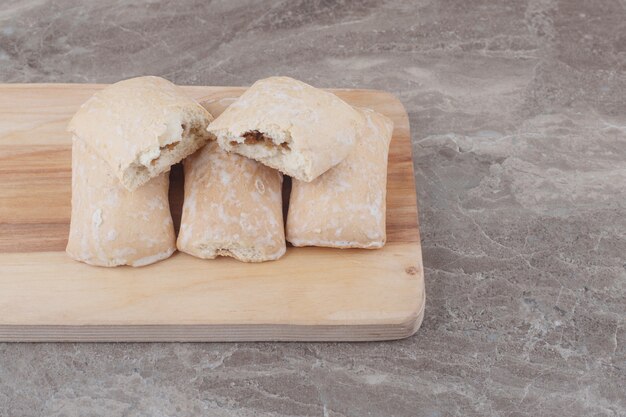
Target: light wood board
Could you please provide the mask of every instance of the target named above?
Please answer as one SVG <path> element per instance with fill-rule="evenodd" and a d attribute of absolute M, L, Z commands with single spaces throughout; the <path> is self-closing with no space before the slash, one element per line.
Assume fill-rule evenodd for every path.
<path fill-rule="evenodd" d="M 69 119 L 81 103 L 103 86 L 90 84 L 0 84 L 0 341 L 348 341 L 397 339 L 412 335 L 420 327 L 425 302 L 424 285 L 408 118 L 402 104 L 389 93 L 371 90 L 331 90 L 349 103 L 374 109 L 390 117 L 396 123 L 389 158 L 387 210 L 387 245 L 379 250 L 312 248 L 288 248 L 286 255 L 278 261 L 259 264 L 244 264 L 229 258 L 203 261 L 179 252 L 167 260 L 142 268 L 102 268 L 85 265 L 69 259 L 64 253 L 69 227 L 71 188 L 71 139 L 65 128 Z M 197 87 L 183 87 L 194 98 L 208 103 L 215 115 L 245 90 L 240 87 Z M 175 167 L 171 176 L 170 197 L 175 224 L 180 216 L 182 197 L 182 173 Z"/>

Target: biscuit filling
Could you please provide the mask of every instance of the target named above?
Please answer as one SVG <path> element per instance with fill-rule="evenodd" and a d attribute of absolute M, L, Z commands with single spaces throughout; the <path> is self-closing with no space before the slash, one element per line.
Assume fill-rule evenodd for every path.
<path fill-rule="evenodd" d="M 183 138 L 190 137 L 194 139 L 202 136 L 201 127 L 199 126 L 192 126 L 190 129 L 186 124 L 182 124 L 181 127 L 183 131 L 182 135 L 180 140 L 171 143 L 160 147 L 159 150 L 159 154 L 149 162 L 153 167 L 159 158 L 163 156 L 163 154 L 168 153 L 175 149 L 179 145 L 182 143 Z"/>
<path fill-rule="evenodd" d="M 186 124 L 181 124 L 182 132 L 179 139 L 151 151 L 144 153 L 134 165 L 138 171 L 146 172 L 151 167 L 156 167 L 162 159 L 167 160 L 167 164 L 172 162 L 168 161 L 175 155 L 181 152 L 180 147 L 184 153 L 185 152 L 184 148 L 188 148 L 191 143 L 195 143 L 202 140 L 206 134 L 203 126 L 195 124 L 190 126 Z"/>
<path fill-rule="evenodd" d="M 150 161 L 150 165 L 154 166 L 159 158 L 162 154 L 164 152 L 173 150 L 179 143 L 180 145 L 180 141 L 178 142 L 174 142 L 170 144 L 163 146 L 162 145 L 159 149 L 159 155 Z"/>
<path fill-rule="evenodd" d="M 179 144 L 181 142 L 176 142 L 160 147 L 160 150 L 171 150 Z"/>
<path fill-rule="evenodd" d="M 290 150 L 289 143 L 284 142 L 279 145 L 276 144 L 271 137 L 267 136 L 263 133 L 256 130 L 252 131 L 248 131 L 241 135 L 244 140 L 243 144 L 250 145 L 257 145 L 261 144 L 268 148 L 275 148 L 279 147 L 286 151 Z M 241 144 L 236 141 L 232 141 L 230 143 L 232 147 Z"/>

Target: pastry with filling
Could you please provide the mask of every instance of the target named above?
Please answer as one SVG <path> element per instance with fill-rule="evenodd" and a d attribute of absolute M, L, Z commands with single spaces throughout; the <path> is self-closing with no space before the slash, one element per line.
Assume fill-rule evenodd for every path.
<path fill-rule="evenodd" d="M 109 166 L 82 141 L 74 137 L 72 148 L 72 206 L 69 238 L 66 251 L 71 258 L 92 265 L 111 267 L 121 265 L 144 266 L 169 257 L 175 250 L 175 234 L 169 207 L 168 194 L 169 177 L 167 172 L 152 179 L 132 193 L 122 185 Z"/>
<path fill-rule="evenodd" d="M 81 106 L 70 122 L 68 130 L 84 142 L 107 163 L 114 174 L 126 188 L 132 191 L 164 172 L 168 171 L 170 167 L 203 146 L 212 136 L 205 130 L 212 118 L 208 111 L 183 93 L 181 89 L 165 79 L 152 76 L 146 76 L 125 80 L 111 85 L 96 93 Z"/>
<path fill-rule="evenodd" d="M 282 176 L 279 172 L 250 159 L 222 150 L 215 142 L 211 142 L 184 161 L 185 186 L 183 211 L 177 245 L 179 250 L 200 258 L 211 259 L 221 256 L 229 256 L 245 262 L 259 262 L 279 259 L 286 251 L 281 194 Z"/>
<path fill-rule="evenodd" d="M 287 240 L 295 246 L 323 246 L 341 248 L 381 248 L 387 239 L 385 230 L 387 163 L 389 145 L 392 137 L 393 125 L 390 119 L 369 109 L 359 109 L 365 120 L 358 133 L 355 147 L 345 160 L 310 183 L 293 179 L 286 228 Z"/>
<path fill-rule="evenodd" d="M 217 136 L 219 145 L 225 150 L 234 152 L 256 160 L 301 181 L 310 182 L 343 160 L 354 147 L 357 127 L 363 123 L 362 116 L 352 107 L 333 94 L 288 77 L 271 77 L 256 82 L 240 97 L 209 125 L 209 131 Z"/>

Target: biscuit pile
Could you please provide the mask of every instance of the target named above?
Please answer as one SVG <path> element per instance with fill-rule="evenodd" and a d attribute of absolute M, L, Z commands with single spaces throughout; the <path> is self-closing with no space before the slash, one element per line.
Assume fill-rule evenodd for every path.
<path fill-rule="evenodd" d="M 294 246 L 324 246 L 342 248 L 381 248 L 385 242 L 385 223 L 387 160 L 393 125 L 389 119 L 371 110 L 352 107 L 333 94 L 288 77 L 272 77 L 258 81 L 214 120 L 210 113 L 169 81 L 156 77 L 139 77 L 116 83 L 98 92 L 83 104 L 71 121 L 68 129 L 73 135 L 72 162 L 72 214 L 67 252 L 73 259 L 97 266 L 147 265 L 169 257 L 176 249 L 207 260 L 227 255 L 245 262 L 259 262 L 278 259 L 286 253 L 286 239 Z M 168 200 L 169 168 L 182 160 L 185 177 L 184 203 L 179 235 L 175 236 Z M 283 174 L 293 178 L 286 224 L 283 219 L 282 189 Z"/>

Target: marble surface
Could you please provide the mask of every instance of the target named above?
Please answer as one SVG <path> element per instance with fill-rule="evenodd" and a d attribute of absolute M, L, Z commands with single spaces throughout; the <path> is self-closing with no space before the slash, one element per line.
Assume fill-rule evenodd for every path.
<path fill-rule="evenodd" d="M 157 74 L 182 84 L 243 85 L 273 74 L 291 75 L 318 86 L 376 88 L 394 92 L 406 106 L 411 120 L 428 300 L 424 322 L 416 336 L 394 343 L 118 344 L 0 344 L 0 416 L 442 416 L 626 416 L 626 2 L 622 0 L 430 0 L 165 2 L 3 0 L 0 4 L 0 82 L 109 82 L 142 74 Z"/>

